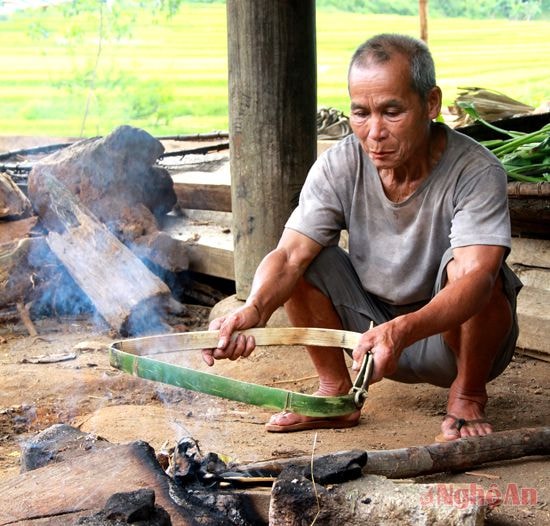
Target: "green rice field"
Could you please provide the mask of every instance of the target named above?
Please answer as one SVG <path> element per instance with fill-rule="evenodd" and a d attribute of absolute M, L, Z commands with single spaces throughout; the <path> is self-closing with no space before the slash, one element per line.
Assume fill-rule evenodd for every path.
<path fill-rule="evenodd" d="M 0 19 L 0 135 L 89 136 L 107 133 L 120 124 L 139 126 L 156 135 L 208 132 L 228 129 L 226 13 L 224 4 L 183 4 L 179 12 L 170 18 L 143 11 L 126 16 L 127 27 L 118 39 L 113 38 L 108 11 L 104 12 L 101 50 L 98 56 L 99 15 L 89 15 L 74 19 L 65 18 L 59 8 L 31 10 Z M 445 105 L 452 104 L 460 87 L 473 86 L 493 89 L 534 107 L 550 99 L 550 21 L 528 21 L 445 19 L 429 19 L 429 41 L 436 63 L 439 84 L 443 90 Z M 347 112 L 346 70 L 353 49 L 369 36 L 379 32 L 400 32 L 417 36 L 419 31 L 417 17 L 369 15 L 317 10 L 318 106 L 332 106 Z"/>

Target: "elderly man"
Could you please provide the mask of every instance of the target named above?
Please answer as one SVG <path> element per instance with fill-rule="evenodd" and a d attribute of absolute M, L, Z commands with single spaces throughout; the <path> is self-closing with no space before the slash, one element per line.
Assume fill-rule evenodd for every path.
<path fill-rule="evenodd" d="M 300 202 L 288 221 L 277 248 L 266 256 L 258 267 L 248 299 L 240 309 L 211 323 L 211 329 L 220 329 L 218 348 L 203 350 L 203 359 L 211 366 L 215 359 L 248 357 L 255 347 L 254 338 L 232 334 L 265 324 L 275 309 L 284 304 L 292 325 L 352 330 L 363 334 L 352 354 L 356 364 L 361 362 L 366 352 L 374 354 L 373 382 L 386 378 L 409 383 L 422 382 L 449 388 L 447 410 L 438 440 L 450 440 L 493 432 L 483 413 L 487 400 L 486 384 L 505 369 L 512 358 L 518 333 L 515 306 L 521 283 L 504 263 L 511 242 L 506 190 L 506 174 L 496 157 L 474 141 L 433 120 L 439 115 L 442 97 L 436 83 L 432 55 L 422 42 L 403 35 L 383 34 L 369 39 L 354 52 L 349 69 L 350 123 L 354 133 L 325 152 L 312 167 L 301 193 Z M 309 347 L 309 353 L 319 376 L 318 395 L 337 395 L 349 392 L 351 380 L 342 350 Z M 342 428 L 358 424 L 360 410 L 342 417 L 319 419 L 286 412 L 274 414 L 266 426 L 273 433 L 325 427 Z M 341 230 L 349 231 L 349 253 L 338 247 Z"/>

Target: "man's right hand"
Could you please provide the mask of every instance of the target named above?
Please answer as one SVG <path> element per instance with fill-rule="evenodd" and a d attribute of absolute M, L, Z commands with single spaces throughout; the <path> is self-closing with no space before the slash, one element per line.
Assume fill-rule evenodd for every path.
<path fill-rule="evenodd" d="M 202 352 L 203 359 L 207 365 L 212 366 L 217 359 L 226 359 L 235 360 L 241 357 L 247 357 L 252 353 L 255 348 L 255 341 L 253 337 L 240 334 L 235 335 L 236 332 L 258 326 L 261 320 L 259 311 L 254 305 L 245 305 L 229 315 L 223 317 L 217 318 L 210 323 L 209 330 L 219 330 L 219 339 L 216 349 L 203 349 Z"/>

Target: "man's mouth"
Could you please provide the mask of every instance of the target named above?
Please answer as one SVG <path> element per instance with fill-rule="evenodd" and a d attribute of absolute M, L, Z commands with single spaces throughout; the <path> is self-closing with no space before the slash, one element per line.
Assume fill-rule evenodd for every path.
<path fill-rule="evenodd" d="M 370 157 L 374 159 L 380 159 L 386 157 L 392 153 L 393 152 L 387 151 L 382 151 L 384 150 L 379 151 L 375 150 L 370 150 L 369 153 Z"/>

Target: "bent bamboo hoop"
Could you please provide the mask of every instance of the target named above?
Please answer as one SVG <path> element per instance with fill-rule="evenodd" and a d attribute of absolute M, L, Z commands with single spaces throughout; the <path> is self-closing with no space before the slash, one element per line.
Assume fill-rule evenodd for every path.
<path fill-rule="evenodd" d="M 241 381 L 161 361 L 150 357 L 156 354 L 175 353 L 216 347 L 219 337 L 219 331 L 198 331 L 200 332 L 179 333 L 122 340 L 113 342 L 109 350 L 110 363 L 113 367 L 142 378 L 160 382 L 199 392 L 272 409 L 288 411 L 315 417 L 326 417 L 346 415 L 356 411 L 358 407 L 354 393 L 338 396 L 315 396 Z M 307 328 L 265 328 L 242 331 L 245 336 L 254 336 L 257 346 L 289 345 L 306 345 L 352 349 L 358 345 L 361 334 L 342 330 Z"/>

